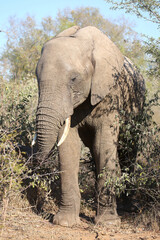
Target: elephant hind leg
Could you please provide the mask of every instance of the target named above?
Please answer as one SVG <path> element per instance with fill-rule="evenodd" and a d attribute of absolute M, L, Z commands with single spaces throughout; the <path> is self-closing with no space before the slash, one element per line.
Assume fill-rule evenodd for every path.
<path fill-rule="evenodd" d="M 96 132 L 93 148 L 93 156 L 95 160 L 96 166 L 96 190 L 97 208 L 95 222 L 105 225 L 120 225 L 120 219 L 118 216 L 116 208 L 116 198 L 115 193 L 114 186 L 109 186 L 108 188 L 107 182 L 109 179 L 114 181 L 114 180 L 120 172 L 120 169 L 118 161 L 117 152 L 118 127 L 118 126 L 114 125 L 110 119 L 107 119 L 106 125 L 104 121 L 102 125 Z"/>

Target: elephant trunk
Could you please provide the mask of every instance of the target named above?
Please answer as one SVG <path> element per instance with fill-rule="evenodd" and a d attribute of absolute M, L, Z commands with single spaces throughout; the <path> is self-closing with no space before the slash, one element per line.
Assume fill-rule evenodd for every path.
<path fill-rule="evenodd" d="M 64 120 L 60 114 L 55 110 L 51 107 L 46 104 L 44 105 L 39 104 L 37 110 L 36 126 L 37 130 L 37 141 L 36 139 L 37 147 L 37 151 L 40 152 L 41 156 L 42 157 L 43 157 L 47 156 L 55 144 L 56 143 L 59 130 L 63 124 Z"/>
<path fill-rule="evenodd" d="M 56 86 L 53 90 L 53 87 L 49 80 L 44 81 L 42 78 L 39 84 L 39 101 L 37 109 L 36 120 L 37 139 L 36 142 L 36 152 L 40 152 L 40 156 L 43 157 L 47 157 L 47 156 L 50 152 L 55 144 L 56 143 L 60 128 L 62 127 L 66 119 L 73 114 L 72 99 L 71 93 L 69 92 L 67 87 L 65 86 L 63 87 L 61 91 L 60 90 L 60 86 Z M 65 93 L 63 97 L 62 96 L 62 92 L 64 92 Z"/>

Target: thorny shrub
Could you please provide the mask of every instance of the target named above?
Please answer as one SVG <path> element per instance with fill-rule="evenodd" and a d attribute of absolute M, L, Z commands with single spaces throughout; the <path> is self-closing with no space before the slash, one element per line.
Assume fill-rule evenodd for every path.
<path fill-rule="evenodd" d="M 31 144 L 35 131 L 35 120 L 37 101 L 37 83 L 32 79 L 26 79 L 26 82 L 21 82 L 17 84 L 14 82 L 4 82 L 1 91 L 2 95 L 2 99 L 0 103 L 0 108 L 1 112 L 0 119 L 0 205 L 6 205 L 5 202 L 8 201 L 19 192 L 28 197 L 28 190 L 37 190 L 37 189 L 45 191 L 47 197 L 50 193 L 51 185 L 59 176 L 57 170 L 58 163 L 52 159 L 57 157 L 57 153 L 56 149 L 53 157 L 39 165 L 34 163 L 33 150 Z M 33 204 L 38 205 L 37 195 L 36 198 Z"/>
<path fill-rule="evenodd" d="M 2 88 L 2 99 L 0 103 L 1 114 L 0 119 L 0 126 L 3 131 L 10 132 L 16 131 L 17 133 L 14 137 L 14 139 L 17 144 L 26 145 L 30 145 L 35 126 L 35 113 L 37 102 L 37 82 L 32 79 L 25 80 L 27 81 L 16 84 L 16 82 L 4 82 Z"/>
<path fill-rule="evenodd" d="M 121 134 L 119 138 L 119 154 L 120 162 L 122 162 L 121 166 L 123 174 L 122 173 L 122 177 L 123 186 L 126 182 L 125 191 L 129 196 L 131 190 L 136 190 L 136 194 L 139 195 L 143 202 L 143 206 L 149 205 L 154 202 L 155 204 L 159 202 L 160 198 L 160 191 L 159 187 L 160 181 L 160 143 L 160 127 L 152 119 L 154 112 L 152 111 L 152 107 L 159 104 L 158 92 L 154 97 L 155 98 L 145 102 L 142 114 L 137 116 L 133 116 L 132 113 L 129 114 L 127 124 L 123 121 L 123 112 L 121 119 L 120 117 Z"/>

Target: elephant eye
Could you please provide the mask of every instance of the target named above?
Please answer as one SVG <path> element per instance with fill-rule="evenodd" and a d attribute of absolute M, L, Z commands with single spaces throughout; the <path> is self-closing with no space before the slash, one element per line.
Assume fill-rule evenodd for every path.
<path fill-rule="evenodd" d="M 73 82 L 77 81 L 76 80 L 76 77 L 75 77 L 70 80 Z"/>
<path fill-rule="evenodd" d="M 72 86 L 73 85 L 80 83 L 81 79 L 81 76 L 78 74 L 73 74 L 70 79 L 72 80 L 70 82 Z"/>

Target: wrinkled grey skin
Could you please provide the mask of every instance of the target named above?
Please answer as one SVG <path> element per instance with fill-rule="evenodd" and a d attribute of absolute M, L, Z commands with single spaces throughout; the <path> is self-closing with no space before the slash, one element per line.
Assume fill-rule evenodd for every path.
<path fill-rule="evenodd" d="M 37 143 L 39 156 L 42 160 L 51 151 L 57 140 L 62 135 L 64 127 L 63 125 L 66 118 L 71 116 L 71 127 L 68 135 L 66 139 L 58 149 L 59 153 L 61 176 L 61 203 L 59 211 L 54 218 L 53 223 L 65 226 L 71 226 L 79 222 L 80 200 L 80 195 L 78 183 L 78 175 L 81 143 L 80 138 L 85 145 L 89 147 L 95 161 L 96 167 L 96 188 L 97 210 L 95 221 L 96 223 L 111 224 L 119 225 L 120 221 L 116 209 L 116 202 L 114 192 L 104 186 L 107 175 L 115 176 L 120 173 L 120 169 L 117 154 L 117 143 L 119 131 L 119 109 L 122 108 L 127 112 L 132 111 L 137 114 L 142 106 L 144 90 L 144 85 L 143 78 L 133 66 L 130 60 L 124 57 L 114 44 L 109 38 L 100 31 L 94 27 L 87 27 L 80 29 L 76 26 L 66 30 L 45 44 L 42 50 L 42 54 L 37 66 L 37 75 L 39 90 L 39 100 L 37 110 Z"/>

